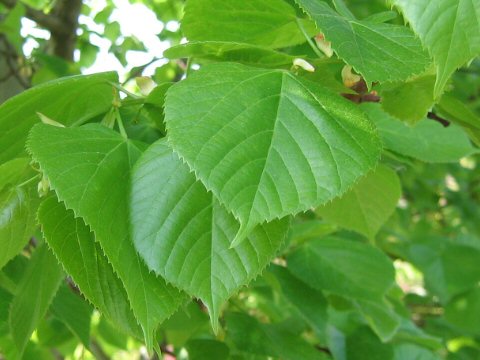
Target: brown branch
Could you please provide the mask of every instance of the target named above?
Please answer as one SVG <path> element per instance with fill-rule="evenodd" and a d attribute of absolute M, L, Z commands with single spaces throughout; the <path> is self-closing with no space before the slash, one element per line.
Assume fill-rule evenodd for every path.
<path fill-rule="evenodd" d="M 7 40 L 4 36 L 0 35 L 0 40 L 3 44 L 6 50 L 5 53 L 7 54 L 5 58 L 7 65 L 12 76 L 14 76 L 19 84 L 24 88 L 26 89 L 30 87 L 28 83 L 20 74 L 18 70 L 18 67 L 15 61 L 16 54 Z"/>
<path fill-rule="evenodd" d="M 430 112 L 427 114 L 427 118 L 438 122 L 444 126 L 444 127 L 448 127 L 450 125 L 450 121 L 447 120 L 443 118 L 432 112 Z"/>
<path fill-rule="evenodd" d="M 50 43 L 52 47 L 52 53 L 68 61 L 74 61 L 74 53 L 76 46 L 78 19 L 83 5 L 82 0 L 57 0 L 51 14 L 61 21 L 62 25 L 62 29 L 52 29 Z"/>

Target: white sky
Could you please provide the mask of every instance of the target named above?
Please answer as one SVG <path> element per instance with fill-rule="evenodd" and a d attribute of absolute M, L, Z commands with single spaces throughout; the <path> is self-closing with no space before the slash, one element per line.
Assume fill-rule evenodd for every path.
<path fill-rule="evenodd" d="M 109 20 L 116 21 L 120 24 L 122 34 L 128 36 L 133 35 L 140 40 L 148 51 L 147 52 L 129 51 L 126 56 L 128 64 L 128 69 L 123 67 L 113 54 L 108 54 L 108 49 L 111 41 L 92 34 L 90 38 L 92 44 L 98 46 L 100 50 L 95 63 L 89 69 L 83 69 L 83 73 L 88 74 L 98 72 L 114 70 L 118 72 L 121 78 L 133 67 L 144 65 L 155 58 L 161 58 L 163 53 L 169 46 L 168 42 L 161 42 L 157 35 L 166 26 L 156 18 L 155 14 L 144 5 L 139 3 L 130 4 L 128 0 L 114 0 L 116 7 Z M 35 23 L 27 19 L 23 19 L 22 26 L 22 36 L 29 34 L 43 38 L 48 38 L 49 32 L 41 29 L 35 28 Z M 80 23 L 87 25 L 89 28 L 100 33 L 103 33 L 103 26 L 96 24 L 91 17 L 81 16 Z M 104 8 L 106 4 L 105 0 L 88 0 L 87 3 L 94 9 L 98 9 L 97 12 Z M 24 46 L 24 50 L 27 55 L 37 46 L 36 42 L 32 39 L 28 39 Z M 154 63 L 145 70 L 144 74 L 148 76 L 153 74 L 155 68 L 162 64 L 163 60 Z M 175 22 L 169 22 L 166 25 L 169 30 L 176 30 L 179 25 Z"/>

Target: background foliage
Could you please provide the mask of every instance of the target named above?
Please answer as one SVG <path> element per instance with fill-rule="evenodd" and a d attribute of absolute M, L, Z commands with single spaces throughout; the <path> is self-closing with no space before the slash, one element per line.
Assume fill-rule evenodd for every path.
<path fill-rule="evenodd" d="M 0 359 L 210 359 L 461 360 L 480 359 L 480 173 L 478 150 L 480 137 L 480 2 L 473 0 L 330 0 L 160 0 L 156 1 L 0 0 Z M 119 11 L 128 7 L 137 30 L 129 30 Z M 90 73 L 110 67 L 116 71 Z"/>

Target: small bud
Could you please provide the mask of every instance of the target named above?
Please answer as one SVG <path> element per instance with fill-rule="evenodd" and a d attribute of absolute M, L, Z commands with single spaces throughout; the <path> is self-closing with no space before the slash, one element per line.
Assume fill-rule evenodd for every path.
<path fill-rule="evenodd" d="M 150 77 L 142 76 L 140 77 L 136 77 L 135 79 L 136 83 L 139 88 L 141 93 L 145 96 L 148 96 L 153 89 L 155 88 L 156 84 Z"/>
<path fill-rule="evenodd" d="M 349 65 L 345 65 L 342 70 L 341 74 L 344 85 L 349 88 L 353 87 L 356 84 L 361 80 L 361 76 L 357 75 L 352 72 L 352 67 Z"/>
<path fill-rule="evenodd" d="M 46 124 L 59 127 L 65 127 L 64 125 L 54 120 L 39 112 L 35 113 L 38 115 L 41 121 L 45 124 Z"/>
<path fill-rule="evenodd" d="M 39 183 L 38 182 L 37 189 L 38 193 L 40 197 L 43 197 L 47 195 L 49 191 L 50 187 L 50 184 L 48 178 L 44 175 Z"/>
<path fill-rule="evenodd" d="M 321 33 L 315 36 L 315 41 L 318 48 L 329 58 L 333 56 L 333 50 L 331 46 L 331 42 L 330 41 L 326 41 L 324 35 Z"/>
<path fill-rule="evenodd" d="M 309 72 L 314 72 L 315 70 L 314 66 L 309 63 L 305 60 L 300 58 L 296 58 L 293 62 L 294 67 L 299 67 Z"/>

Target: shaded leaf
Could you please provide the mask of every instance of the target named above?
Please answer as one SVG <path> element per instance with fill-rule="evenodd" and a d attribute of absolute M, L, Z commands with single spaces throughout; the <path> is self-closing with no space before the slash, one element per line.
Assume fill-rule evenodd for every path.
<path fill-rule="evenodd" d="M 323 238 L 311 241 L 296 250 L 287 257 L 288 268 L 294 275 L 315 289 L 327 291 L 355 299 L 378 301 L 394 283 L 394 268 L 388 257 L 382 252 L 372 246 L 358 242 L 336 238 Z"/>
<path fill-rule="evenodd" d="M 298 19 L 294 8 L 282 0 L 246 0 L 242 1 L 232 0 L 189 0 L 185 8 L 185 13 L 182 23 L 182 29 L 185 36 L 191 41 L 220 41 L 246 43 L 274 48 L 280 48 L 302 43 L 307 41 L 299 28 L 297 21 L 301 21 L 308 32 L 313 36 L 315 32 L 314 24 L 305 20 Z"/>
<path fill-rule="evenodd" d="M 369 238 L 374 238 L 381 226 L 385 223 L 395 210 L 397 204 L 401 194 L 401 184 L 396 172 L 385 166 L 381 165 L 361 179 L 354 187 L 342 196 L 323 206 L 316 209 L 316 212 L 324 218 L 338 225 L 358 232 Z"/>
<path fill-rule="evenodd" d="M 433 90 L 436 78 L 435 75 L 427 74 L 413 78 L 405 82 L 387 84 L 382 87 L 381 95 L 382 99 L 381 103 L 384 110 L 397 118 L 410 124 L 414 124 L 425 118 L 428 112 L 432 108 L 434 101 Z"/>
<path fill-rule="evenodd" d="M 289 302 L 298 309 L 299 313 L 315 332 L 319 337 L 324 336 L 326 329 L 328 319 L 326 309 L 328 304 L 327 301 L 321 292 L 312 288 L 294 276 L 285 268 L 276 265 L 269 268 L 269 271 L 273 273 L 280 284 L 282 293 Z"/>
<path fill-rule="evenodd" d="M 46 245 L 41 245 L 34 252 L 26 270 L 19 284 L 15 295 L 10 306 L 9 321 L 12 336 L 19 353 L 23 353 L 29 339 L 41 319 L 42 319 L 55 295 L 64 275 L 60 266 L 55 258 Z"/>
<path fill-rule="evenodd" d="M 75 294 L 72 289 L 68 288 L 65 284 L 59 288 L 59 289 L 51 305 L 51 312 L 66 325 L 69 329 L 81 342 L 87 349 L 90 347 L 90 322 L 93 308 L 78 294 Z"/>
<path fill-rule="evenodd" d="M 472 154 L 476 151 L 472 146 L 466 134 L 459 127 L 452 125 L 448 127 L 443 127 L 440 123 L 430 120 L 425 119 L 421 121 L 413 127 L 411 127 L 392 117 L 381 109 L 380 104 L 365 103 L 360 106 L 376 124 L 380 135 L 386 148 L 400 154 L 418 159 L 427 162 L 437 163 L 454 162 L 465 156 Z"/>
<path fill-rule="evenodd" d="M 284 53 L 275 51 L 270 49 L 242 43 L 211 41 L 206 41 L 202 42 L 192 42 L 172 47 L 165 51 L 164 56 L 171 59 L 193 57 L 197 61 L 200 59 L 215 61 L 229 61 L 236 62 L 251 66 L 274 68 L 291 68 L 293 61 L 295 57 Z"/>
<path fill-rule="evenodd" d="M 260 324 L 256 318 L 240 313 L 230 313 L 226 315 L 227 338 L 231 340 L 240 351 L 252 354 L 270 356 L 287 360 L 294 360 L 303 359 L 305 360 L 316 359 L 320 360 L 329 358 L 326 355 L 313 347 L 296 334 L 291 332 L 277 324 Z"/>

